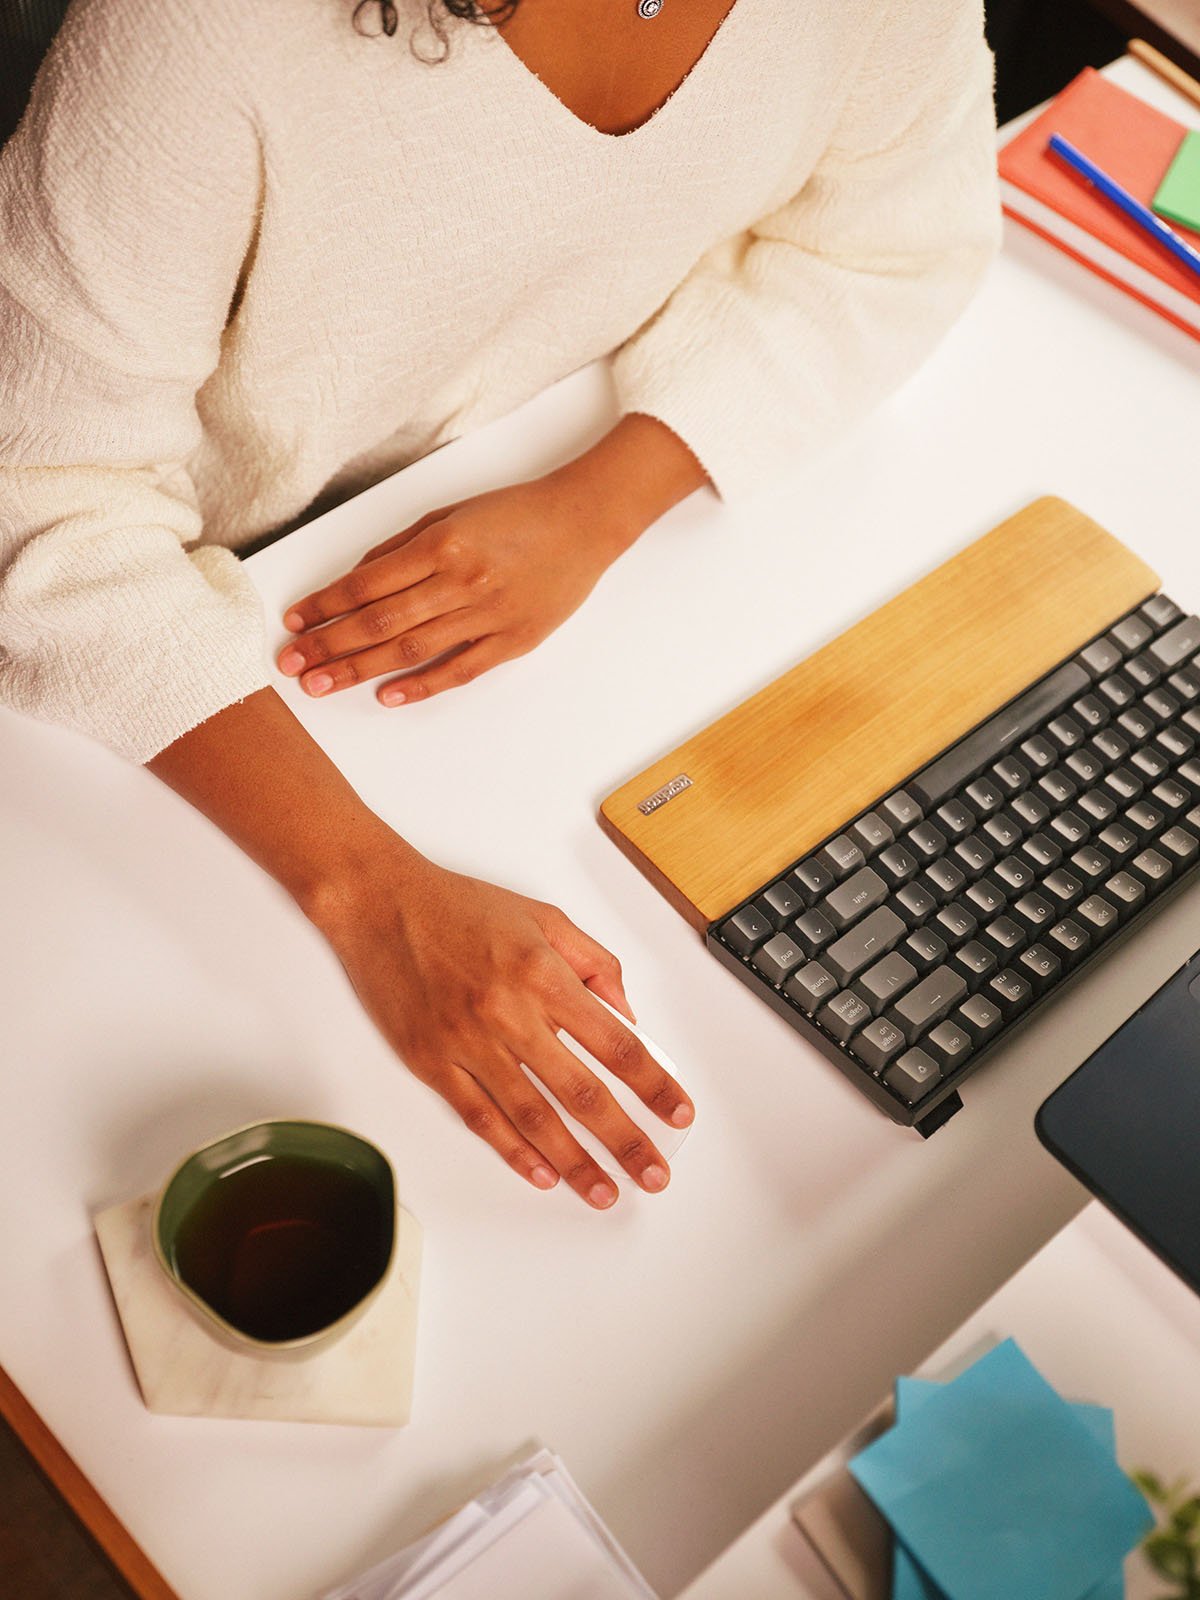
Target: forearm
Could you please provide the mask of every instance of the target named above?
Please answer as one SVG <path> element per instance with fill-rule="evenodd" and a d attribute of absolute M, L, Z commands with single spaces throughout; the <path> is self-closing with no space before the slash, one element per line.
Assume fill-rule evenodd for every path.
<path fill-rule="evenodd" d="M 365 804 L 273 689 L 263 689 L 224 709 L 171 744 L 147 763 L 152 772 L 213 822 L 290 893 L 307 916 L 320 924 L 332 913 L 347 884 L 368 879 L 373 856 L 385 835 L 392 851 L 409 849 Z"/>

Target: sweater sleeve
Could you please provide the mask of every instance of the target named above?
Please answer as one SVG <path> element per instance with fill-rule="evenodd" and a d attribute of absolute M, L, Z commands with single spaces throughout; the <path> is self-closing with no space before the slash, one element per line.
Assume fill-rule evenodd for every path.
<path fill-rule="evenodd" d="M 860 63 L 824 154 L 798 194 L 743 233 L 709 251 L 655 315 L 610 357 L 620 410 L 650 414 L 664 422 L 690 447 L 724 500 L 740 501 L 870 408 L 916 368 L 967 303 L 1000 241 L 991 58 L 984 40 L 980 0 L 889 0 Z"/>
<path fill-rule="evenodd" d="M 40 72 L 24 119 L 0 158 L 0 704 L 89 734 L 130 759 L 143 763 L 187 730 L 266 683 L 260 609 L 255 591 L 231 551 L 198 545 L 202 516 L 185 463 L 202 436 L 195 395 L 218 362 L 221 337 L 255 224 L 260 184 L 259 142 L 237 86 L 238 53 L 220 31 L 221 1 L 161 0 L 145 5 L 76 0 Z"/>

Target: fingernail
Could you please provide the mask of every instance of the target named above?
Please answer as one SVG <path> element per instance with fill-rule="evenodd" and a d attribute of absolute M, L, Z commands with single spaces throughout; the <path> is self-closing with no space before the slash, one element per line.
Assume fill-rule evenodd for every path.
<path fill-rule="evenodd" d="M 303 618 L 299 612 L 295 610 L 290 610 L 284 615 L 283 624 L 290 632 L 298 632 L 303 630 L 304 626 Z"/>
<path fill-rule="evenodd" d="M 333 687 L 333 678 L 324 672 L 308 676 L 304 681 L 303 686 L 307 693 L 317 696 L 322 695 Z"/>
<path fill-rule="evenodd" d="M 651 1165 L 644 1170 L 642 1177 L 643 1188 L 656 1193 L 666 1187 L 669 1176 L 667 1172 L 663 1167 L 656 1165 Z"/>
<path fill-rule="evenodd" d="M 692 1107 L 684 1103 L 679 1103 L 671 1114 L 670 1121 L 675 1127 L 684 1127 L 690 1125 L 694 1119 L 694 1111 Z"/>
<path fill-rule="evenodd" d="M 294 675 L 300 672 L 304 665 L 304 656 L 299 650 L 289 647 L 283 651 L 279 658 L 278 664 L 282 672 L 289 675 Z"/>
<path fill-rule="evenodd" d="M 558 1181 L 558 1175 L 545 1165 L 539 1165 L 533 1169 L 529 1176 L 531 1180 L 539 1189 L 547 1190 L 555 1186 Z"/>
<path fill-rule="evenodd" d="M 600 1208 L 606 1208 L 612 1205 L 617 1197 L 616 1192 L 609 1184 L 597 1183 L 589 1190 L 588 1199 L 593 1206 Z"/>
<path fill-rule="evenodd" d="M 407 697 L 400 688 L 386 688 L 380 692 L 379 699 L 385 706 L 393 706 L 403 703 Z"/>

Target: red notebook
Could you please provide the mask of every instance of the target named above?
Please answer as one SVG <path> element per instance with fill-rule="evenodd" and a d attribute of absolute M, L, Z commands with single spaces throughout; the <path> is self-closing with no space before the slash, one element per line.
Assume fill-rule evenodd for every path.
<path fill-rule="evenodd" d="M 1001 150 L 998 163 L 1005 211 L 1200 340 L 1200 280 L 1046 150 L 1050 135 L 1058 132 L 1148 207 L 1186 132 L 1186 127 L 1089 68 L 1080 74 L 1040 116 Z M 1200 234 L 1178 226 L 1179 234 L 1200 249 Z"/>

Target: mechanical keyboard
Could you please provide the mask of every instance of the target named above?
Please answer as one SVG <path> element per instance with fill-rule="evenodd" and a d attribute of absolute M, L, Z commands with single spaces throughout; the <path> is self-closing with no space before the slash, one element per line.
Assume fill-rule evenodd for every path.
<path fill-rule="evenodd" d="M 709 926 L 706 937 L 712 952 L 835 1062 L 887 1115 L 928 1135 L 959 1107 L 958 1087 L 1011 1032 L 1051 1001 L 1064 983 L 1154 910 L 1200 864 L 1200 621 L 1159 593 L 1134 608 L 906 779 L 892 786 Z"/>

